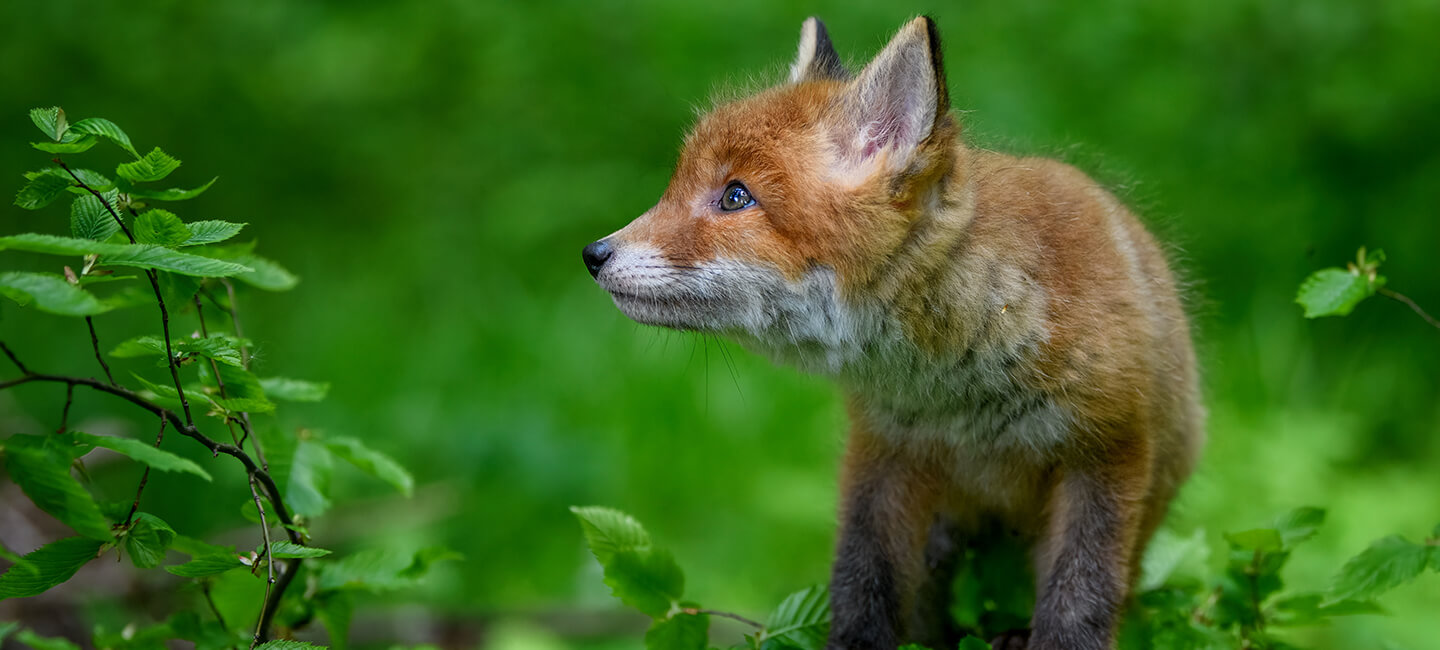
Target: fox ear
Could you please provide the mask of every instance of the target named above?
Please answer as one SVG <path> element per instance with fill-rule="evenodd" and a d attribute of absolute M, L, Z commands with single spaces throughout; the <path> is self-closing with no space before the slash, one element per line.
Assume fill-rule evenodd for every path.
<path fill-rule="evenodd" d="M 845 80 L 850 76 L 833 47 L 824 24 L 817 17 L 809 17 L 803 22 L 797 57 L 790 69 L 790 83 L 813 80 Z"/>
<path fill-rule="evenodd" d="M 888 166 L 897 171 L 906 165 L 915 149 L 930 136 L 948 114 L 949 106 L 938 35 L 935 24 L 929 17 L 919 17 L 907 24 L 860 73 L 845 91 L 841 99 L 839 121 L 835 135 L 845 157 L 852 162 L 865 162 L 884 151 Z"/>

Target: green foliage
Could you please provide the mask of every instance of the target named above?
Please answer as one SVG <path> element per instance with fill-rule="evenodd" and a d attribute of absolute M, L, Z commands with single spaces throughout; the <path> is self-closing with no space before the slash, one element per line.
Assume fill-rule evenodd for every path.
<path fill-rule="evenodd" d="M 409 554 L 382 548 L 363 548 L 342 557 L 309 544 L 308 519 L 322 514 L 337 498 L 330 475 L 336 457 L 410 496 L 415 479 L 389 456 L 350 436 L 325 436 L 305 430 L 288 434 L 267 418 L 277 410 L 267 391 L 280 400 L 317 402 L 325 397 L 329 384 L 282 378 L 259 379 L 249 370 L 252 342 L 239 336 L 239 296 L 248 294 L 228 281 L 270 290 L 293 289 L 298 279 L 277 263 L 254 254 L 254 244 L 219 246 L 239 234 L 245 224 L 214 220 L 186 222 L 170 210 L 146 209 L 140 199 L 180 201 L 200 195 L 215 179 L 193 189 L 142 190 L 136 184 L 163 180 L 181 164 L 159 148 L 139 157 L 128 134 L 111 121 L 93 117 L 70 124 L 58 108 L 32 110 L 31 119 L 51 141 L 34 145 L 50 153 L 79 153 L 105 138 L 137 159 L 117 166 L 118 181 L 55 159 L 55 166 L 29 173 L 15 203 L 23 209 L 39 209 L 70 193 L 68 236 L 34 232 L 0 236 L 0 250 L 69 257 L 58 273 L 0 271 L 0 292 L 23 306 L 55 315 L 91 317 L 150 302 L 166 314 L 159 329 L 114 344 L 110 359 L 152 358 L 168 376 L 155 382 L 134 372 L 122 386 L 104 366 L 109 383 L 32 372 L 6 346 L 6 351 L 23 376 L 5 384 L 44 383 L 67 386 L 59 433 L 44 435 L 15 434 L 0 442 L 7 473 L 36 507 L 79 533 L 21 556 L 0 548 L 0 556 L 12 565 L 0 577 L 0 599 L 35 596 L 71 578 L 83 565 L 111 550 L 140 570 L 160 569 L 171 549 L 191 556 L 189 561 L 162 567 L 176 579 L 196 580 L 201 588 L 165 602 L 187 608 L 156 624 L 126 626 L 119 634 L 99 625 L 90 643 L 103 648 L 159 648 L 185 640 L 204 650 L 250 647 L 290 650 L 320 646 L 292 641 L 261 642 L 278 625 L 290 629 L 321 621 L 338 647 L 345 647 L 356 601 L 351 594 L 387 592 L 415 586 L 439 562 L 458 559 L 458 554 L 431 545 Z M 247 554 L 188 537 L 153 513 L 138 510 L 152 470 L 202 477 L 213 490 L 230 490 L 208 468 L 161 446 L 174 439 L 199 439 L 219 462 L 242 461 L 224 468 L 244 471 L 247 509 L 268 528 L 258 549 Z M 149 417 L 160 416 L 160 432 L 154 442 L 66 431 L 75 391 L 106 391 L 142 407 Z M 90 481 L 84 458 L 97 447 L 116 452 L 137 469 L 138 485 L 119 494 Z M 33 648 L 70 650 L 75 644 L 22 629 L 15 638 Z M 114 275 L 114 266 L 140 268 L 149 288 L 120 282 L 138 277 Z M 100 364 L 106 363 L 91 319 L 89 337 L 75 341 L 89 347 Z M 289 581 L 302 573 L 311 584 L 289 589 Z M 192 422 L 193 412 L 208 413 L 220 421 Z M 260 620 L 225 622 L 221 612 Z M 278 579 L 257 591 L 256 586 L 273 575 Z M 13 625 L 0 628 L 0 636 L 16 631 Z M 256 605 L 252 597 L 275 594 Z M 166 428 L 184 435 L 164 437 Z"/>
<path fill-rule="evenodd" d="M 1336 576 L 1326 596 L 1325 605 L 1354 600 L 1369 600 L 1417 577 L 1428 567 L 1433 571 L 1440 571 L 1440 546 L 1433 544 L 1415 544 L 1395 534 L 1376 541 L 1358 555 L 1350 559 Z"/>
<path fill-rule="evenodd" d="M 97 557 L 104 545 L 101 541 L 79 537 L 72 537 L 54 541 L 22 557 L 24 562 L 11 567 L 0 577 L 0 599 L 35 596 L 67 580 L 84 565 Z"/>
<path fill-rule="evenodd" d="M 111 307 L 90 293 L 68 282 L 64 277 L 52 274 L 11 271 L 0 273 L 0 293 L 10 298 L 22 306 L 32 306 L 40 311 L 63 316 L 93 316 L 109 311 Z"/>
<path fill-rule="evenodd" d="M 1362 246 L 1357 255 L 1357 260 L 1349 264 L 1347 269 L 1331 268 L 1322 269 L 1313 273 L 1303 281 L 1294 300 L 1304 307 L 1306 318 L 1347 315 L 1363 300 L 1373 295 L 1386 284 L 1386 278 L 1378 274 L 1378 268 L 1385 258 L 1383 251 L 1377 250 L 1368 254 Z"/>

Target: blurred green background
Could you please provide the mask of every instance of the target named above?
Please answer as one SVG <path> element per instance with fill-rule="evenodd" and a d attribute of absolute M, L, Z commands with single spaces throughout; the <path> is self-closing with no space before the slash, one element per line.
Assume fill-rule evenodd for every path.
<path fill-rule="evenodd" d="M 450 544 L 469 558 L 433 575 L 415 607 L 372 606 L 356 622 L 362 635 L 493 647 L 638 646 L 643 622 L 617 610 L 566 506 L 601 503 L 634 513 L 688 570 L 687 594 L 707 605 L 759 616 L 789 591 L 826 580 L 833 537 L 834 478 L 845 422 L 834 389 L 712 339 L 640 327 L 624 319 L 583 270 L 579 249 L 646 210 L 663 190 L 685 129 L 719 91 L 782 78 L 804 16 L 821 15 L 842 55 L 863 62 L 911 15 L 929 12 L 941 25 L 951 92 L 972 140 L 992 148 L 1065 157 L 1113 186 L 1170 242 L 1190 284 L 1211 414 L 1210 443 L 1170 522 L 1181 533 L 1202 527 L 1218 545 L 1222 531 L 1256 527 L 1299 504 L 1328 507 L 1330 524 L 1292 560 L 1291 583 L 1321 589 L 1339 563 L 1382 534 L 1424 535 L 1440 518 L 1440 334 L 1396 302 L 1375 298 L 1347 319 L 1302 320 L 1293 290 L 1311 269 L 1345 263 L 1360 244 L 1387 250 L 1389 286 L 1440 312 L 1440 85 L 1436 79 L 1440 5 L 1428 0 L 1269 2 L 806 2 L 301 2 L 278 0 L 107 2 L 48 1 L 0 3 L 0 177 L 13 190 L 49 157 L 24 146 L 37 138 L 25 111 L 58 103 L 74 118 L 103 115 L 124 127 L 142 150 L 159 145 L 183 160 L 175 185 L 221 181 L 200 199 L 173 207 L 182 218 L 246 221 L 261 250 L 304 278 L 298 290 L 241 299 L 262 372 L 334 381 L 329 401 L 289 409 L 280 426 L 310 426 L 362 438 L 412 468 L 421 485 L 408 503 L 357 477 L 335 514 L 313 528 L 322 546 Z M 1384 598 L 1393 616 L 1358 618 L 1297 637 L 1320 648 L 1433 647 L 1440 582 L 1430 577 Z M 92 374 L 84 324 L 6 306 L 0 307 L 0 335 L 37 369 Z M 236 529 L 243 487 L 218 504 L 185 480 L 156 475 L 149 508 L 200 535 Z M 53 422 L 64 391 L 33 385 L 0 397 L 4 421 Z M 10 210 L 4 232 L 65 232 L 65 209 Z M 109 343 L 153 327 L 153 315 L 134 311 L 97 321 Z M 81 396 L 73 419 L 125 412 L 105 397 Z M 105 145 L 76 159 L 101 170 L 122 159 Z M 5 269 L 44 263 L 7 252 Z M 137 436 L 149 423 L 117 423 Z M 720 638 L 740 630 L 717 621 Z"/>

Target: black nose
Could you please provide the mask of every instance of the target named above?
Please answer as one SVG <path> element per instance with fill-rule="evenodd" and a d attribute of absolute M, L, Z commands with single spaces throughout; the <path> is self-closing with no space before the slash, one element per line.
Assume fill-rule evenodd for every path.
<path fill-rule="evenodd" d="M 582 255 L 586 266 L 593 277 L 597 276 L 604 265 L 613 254 L 613 248 L 609 243 L 604 240 L 600 240 L 587 245 L 583 250 Z"/>

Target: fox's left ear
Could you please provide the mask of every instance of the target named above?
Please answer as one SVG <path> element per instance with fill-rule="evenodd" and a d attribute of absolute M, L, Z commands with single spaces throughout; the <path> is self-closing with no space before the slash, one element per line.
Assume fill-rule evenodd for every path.
<path fill-rule="evenodd" d="M 843 93 L 833 134 L 845 157 L 849 163 L 865 163 L 883 154 L 889 168 L 896 172 L 908 165 L 914 151 L 947 119 L 949 104 L 938 33 L 934 21 L 928 17 L 919 17 L 907 24 L 864 69 Z"/>
<path fill-rule="evenodd" d="M 850 75 L 834 49 L 824 25 L 818 18 L 812 16 L 805 20 L 802 27 L 797 57 L 791 67 L 789 79 L 791 83 L 813 80 L 847 80 Z"/>

